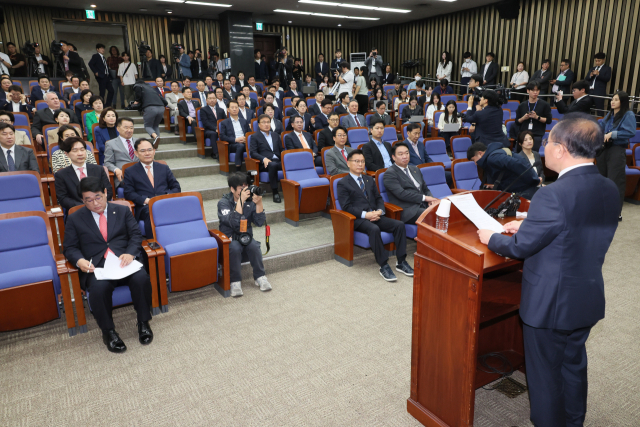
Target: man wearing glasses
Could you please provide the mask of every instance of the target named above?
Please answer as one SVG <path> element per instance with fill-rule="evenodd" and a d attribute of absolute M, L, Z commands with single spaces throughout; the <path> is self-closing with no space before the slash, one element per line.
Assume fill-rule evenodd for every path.
<path fill-rule="evenodd" d="M 139 138 L 134 145 L 135 152 L 139 162 L 127 169 L 124 178 L 124 193 L 125 199 L 135 202 L 135 217 L 136 221 L 144 220 L 145 228 L 145 236 L 150 239 L 153 235 L 150 220 L 148 203 L 152 197 L 167 194 L 180 193 L 181 189 L 180 185 L 173 175 L 170 169 L 166 164 L 154 162 L 155 150 L 149 140 L 144 138 Z"/>
<path fill-rule="evenodd" d="M 325 153 L 325 161 L 327 173 L 330 175 L 336 175 L 349 172 L 349 168 L 347 160 L 349 153 L 354 150 L 346 145 L 347 141 L 347 129 L 342 126 L 338 126 L 332 130 L 333 141 L 335 145 Z"/>
<path fill-rule="evenodd" d="M 116 331 L 112 316 L 112 293 L 117 286 L 128 286 L 134 307 L 137 313 L 137 326 L 140 343 L 144 345 L 151 343 L 153 339 L 153 333 L 150 328 L 151 285 L 149 277 L 145 270 L 141 269 L 123 279 L 115 280 L 98 280 L 94 273 L 96 268 L 103 268 L 107 256 L 114 256 L 119 259 L 121 267 L 127 266 L 140 255 L 142 238 L 138 225 L 129 208 L 121 205 L 107 203 L 108 195 L 105 184 L 98 178 L 92 176 L 81 179 L 78 190 L 86 209 L 80 209 L 67 217 L 64 244 L 64 254 L 71 264 L 78 266 L 81 287 L 89 292 L 89 301 L 93 315 L 102 331 L 103 341 L 110 352 L 121 353 L 126 352 L 126 346 Z"/>
<path fill-rule="evenodd" d="M 323 130 L 319 132 L 318 137 L 318 150 L 321 151 L 325 147 L 330 147 L 334 145 L 334 141 L 333 132 L 340 124 L 340 118 L 338 113 L 334 112 L 330 112 L 327 119 L 328 125 Z M 347 139 L 346 145 L 350 146 Z"/>

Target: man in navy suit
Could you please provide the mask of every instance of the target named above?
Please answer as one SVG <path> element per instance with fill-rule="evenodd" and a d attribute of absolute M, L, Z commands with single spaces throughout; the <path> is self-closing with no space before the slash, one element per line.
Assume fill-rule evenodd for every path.
<path fill-rule="evenodd" d="M 605 315 L 605 302 L 602 266 L 617 227 L 619 210 L 619 196 L 614 182 L 599 175 L 593 160 L 604 139 L 598 123 L 590 116 L 581 113 L 567 114 L 552 130 L 545 148 L 545 165 L 559 174 L 557 181 L 539 190 L 531 201 L 527 219 L 508 223 L 504 227 L 506 232 L 516 234 L 511 237 L 485 230 L 478 231 L 481 243 L 488 244 L 489 249 L 503 256 L 524 260 L 520 313 L 523 323 L 523 329 L 527 382 L 531 407 L 531 421 L 537 426 L 583 426 L 587 405 L 587 357 L 585 343 L 593 326 Z"/>
<path fill-rule="evenodd" d="M 416 166 L 426 163 L 431 163 L 432 159 L 426 153 L 424 147 L 424 143 L 419 141 L 422 130 L 420 123 L 410 123 L 407 127 L 407 138 L 404 142 L 408 145 L 410 156 L 409 164 Z"/>
<path fill-rule="evenodd" d="M 329 75 L 329 65 L 324 60 L 324 54 L 320 53 L 318 56 L 318 61 L 315 65 L 315 79 L 318 86 L 322 83 L 324 76 Z"/>
<path fill-rule="evenodd" d="M 370 141 L 362 146 L 362 151 L 366 161 L 366 170 L 374 172 L 377 170 L 390 167 L 393 163 L 392 154 L 392 148 L 390 144 L 382 140 L 382 138 L 384 131 L 384 124 L 381 120 L 371 120 L 371 137 Z"/>
<path fill-rule="evenodd" d="M 605 64 L 606 58 L 606 53 L 600 52 L 594 56 L 594 66 L 591 67 L 584 79 L 588 81 L 590 85 L 590 93 L 593 95 L 602 96 L 606 96 L 606 87 L 612 75 L 611 67 Z M 597 110 L 595 115 L 599 116 L 604 116 L 604 98 L 594 98 L 595 106 Z"/>
<path fill-rule="evenodd" d="M 575 78 L 575 75 L 571 69 L 570 70 L 571 63 L 569 59 L 562 59 L 560 67 L 560 72 L 556 78 L 548 82 L 553 85 L 551 91 L 551 92 L 555 94 L 559 91 L 563 91 L 563 99 L 568 100 L 571 92 L 570 91 L 571 86 Z"/>
<path fill-rule="evenodd" d="M 281 203 L 281 198 L 278 191 L 279 180 L 277 172 L 282 170 L 281 161 L 281 151 L 280 134 L 276 133 L 271 130 L 271 118 L 265 114 L 261 114 L 258 119 L 258 123 L 260 131 L 251 136 L 251 143 L 249 148 L 251 157 L 260 161 L 260 172 L 267 172 L 269 176 L 269 180 L 273 195 L 273 201 L 277 203 Z"/>
<path fill-rule="evenodd" d="M 129 208 L 121 205 L 107 203 L 107 190 L 99 178 L 91 176 L 81 180 L 78 189 L 85 207 L 70 215 L 66 221 L 64 244 L 64 254 L 71 264 L 78 267 L 81 287 L 89 292 L 89 301 L 93 315 L 102 331 L 103 341 L 110 352 L 119 353 L 126 351 L 126 346 L 117 333 L 112 316 L 112 295 L 115 288 L 123 285 L 129 287 L 133 304 L 137 314 L 139 342 L 144 345 L 151 343 L 153 339 L 153 333 L 150 328 L 151 285 L 149 276 L 143 268 L 120 280 L 98 280 L 94 274 L 95 268 L 102 268 L 109 252 L 119 258 L 121 266 L 129 265 L 141 252 L 142 237 L 137 223 Z"/>
<path fill-rule="evenodd" d="M 173 175 L 169 167 L 163 163 L 154 162 L 155 150 L 152 144 L 148 139 L 140 138 L 135 141 L 134 147 L 139 161 L 133 166 L 127 168 L 124 178 L 124 195 L 125 199 L 135 202 L 135 217 L 136 221 L 144 220 L 145 230 L 145 236 L 150 239 L 153 235 L 150 220 L 148 204 L 153 197 L 166 194 L 180 193 L 181 189 L 180 185 Z"/>
<path fill-rule="evenodd" d="M 241 92 L 237 94 L 236 100 L 239 106 L 239 114 L 249 125 L 254 117 L 255 117 L 255 113 L 253 109 L 247 107 L 246 102 L 246 97 L 244 93 Z"/>
<path fill-rule="evenodd" d="M 331 100 L 326 99 L 321 102 L 321 110 L 319 114 L 315 115 L 314 130 L 320 130 L 325 128 L 329 126 L 328 118 L 332 111 L 333 107 Z M 316 104 L 312 105 L 315 106 Z"/>
<path fill-rule="evenodd" d="M 12 112 L 22 112 L 27 114 L 30 120 L 32 120 L 33 114 L 33 107 L 26 102 L 26 98 L 21 87 L 16 85 L 9 86 L 10 96 L 4 104 L 0 100 L 0 110 Z"/>
<path fill-rule="evenodd" d="M 100 96 L 105 100 L 105 90 L 108 94 L 105 105 L 112 105 L 112 100 L 114 92 L 111 82 L 112 81 L 104 54 L 105 50 L 105 44 L 97 43 L 96 48 L 97 52 L 93 55 L 88 64 L 89 67 L 96 77 L 99 87 Z"/>
<path fill-rule="evenodd" d="M 281 110 L 282 103 L 278 103 L 277 107 L 275 102 L 276 102 L 274 94 L 273 94 L 269 92 L 265 94 L 264 100 L 264 104 L 270 104 L 274 106 L 275 113 L 274 114 L 274 119 L 282 121 L 282 108 Z"/>
<path fill-rule="evenodd" d="M 38 81 L 38 86 L 33 86 L 30 97 L 30 102 L 31 106 L 35 108 L 36 101 L 44 100 L 44 95 L 47 93 L 52 92 L 57 94 L 60 99 L 59 94 L 51 88 L 51 84 L 49 78 L 45 75 L 40 75 Z"/>
<path fill-rule="evenodd" d="M 245 150 L 246 137 L 246 133 L 250 132 L 249 125 L 239 114 L 239 106 L 237 101 L 230 101 L 228 107 L 229 116 L 220 125 L 220 139 L 229 143 L 229 153 L 235 153 L 235 163 L 237 170 L 240 170 Z"/>
<path fill-rule="evenodd" d="M 217 146 L 218 132 L 217 124 L 218 120 L 223 120 L 227 118 L 225 112 L 218 106 L 216 97 L 214 92 L 207 92 L 207 106 L 200 109 L 200 114 L 201 120 L 204 130 L 204 137 L 211 140 L 212 153 L 212 157 L 216 159 L 218 158 L 218 150 Z"/>
<path fill-rule="evenodd" d="M 284 139 L 285 147 L 287 150 L 298 149 L 311 149 L 313 152 L 315 166 L 322 166 L 322 159 L 318 152 L 318 149 L 312 137 L 309 133 L 303 131 L 303 121 L 301 116 L 297 115 L 291 118 L 291 123 L 294 131 L 286 135 Z"/>
<path fill-rule="evenodd" d="M 346 158 L 350 173 L 340 180 L 337 185 L 338 199 L 342 210 L 356 217 L 354 224 L 354 230 L 368 235 L 370 245 L 375 255 L 376 262 L 380 265 L 380 274 L 387 281 L 396 281 L 397 279 L 387 262 L 389 255 L 382 240 L 381 232 L 387 232 L 393 234 L 396 248 L 396 255 L 397 259 L 396 270 L 408 276 L 413 276 L 413 269 L 406 261 L 406 233 L 404 223 L 384 216 L 385 212 L 384 202 L 377 189 L 374 179 L 364 173 L 365 165 L 365 158 L 363 152 L 358 149 L 350 152 Z"/>

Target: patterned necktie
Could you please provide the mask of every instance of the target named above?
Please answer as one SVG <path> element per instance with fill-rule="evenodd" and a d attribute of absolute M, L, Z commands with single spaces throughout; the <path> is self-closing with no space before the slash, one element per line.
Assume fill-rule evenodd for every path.
<path fill-rule="evenodd" d="M 100 232 L 105 242 L 108 242 L 107 237 L 108 239 L 108 235 L 107 220 L 105 216 L 104 211 L 99 214 L 99 226 Z M 107 250 L 104 255 L 104 258 L 108 258 L 107 257 L 110 252 L 113 253 L 111 249 L 107 249 Z"/>
<path fill-rule="evenodd" d="M 411 176 L 409 172 L 409 171 L 408 167 L 404 169 L 404 171 L 405 173 L 412 182 L 417 187 L 416 182 L 417 184 L 417 180 L 415 183 Z"/>
<path fill-rule="evenodd" d="M 145 167 L 147 170 L 147 175 L 149 179 L 152 186 L 154 187 L 154 177 L 152 173 L 151 172 L 151 165 L 145 165 Z"/>
<path fill-rule="evenodd" d="M 307 144 L 306 140 L 301 132 L 299 135 L 298 135 L 301 142 L 303 148 L 305 149 L 309 149 L 309 145 Z"/>
<path fill-rule="evenodd" d="M 355 116 L 354 114 L 354 118 L 357 125 L 359 127 L 361 126 L 359 121 L 356 114 Z"/>
<path fill-rule="evenodd" d="M 102 57 L 103 63 L 105 67 L 105 72 L 108 76 L 109 73 L 108 68 L 106 61 L 106 60 L 103 55 Z"/>
<path fill-rule="evenodd" d="M 128 150 L 130 158 L 133 160 L 135 156 L 134 152 L 133 147 L 131 144 L 131 142 L 128 138 L 126 141 L 128 145 Z"/>
<path fill-rule="evenodd" d="M 15 171 L 15 165 L 14 160 L 11 154 L 11 150 L 7 150 L 7 160 L 8 168 L 9 172 Z"/>
<path fill-rule="evenodd" d="M 86 178 L 86 176 L 83 170 L 83 167 L 78 167 L 77 169 L 79 173 L 79 180 L 83 180 L 81 179 Z"/>
<path fill-rule="evenodd" d="M 359 185 L 365 196 L 368 200 L 368 195 L 366 190 L 365 187 L 364 182 L 361 176 L 359 178 L 358 176 Z"/>

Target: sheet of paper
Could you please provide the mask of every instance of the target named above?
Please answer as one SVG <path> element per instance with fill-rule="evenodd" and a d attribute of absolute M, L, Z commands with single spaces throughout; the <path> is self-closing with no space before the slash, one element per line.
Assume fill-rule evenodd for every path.
<path fill-rule="evenodd" d="M 120 268 L 120 259 L 110 252 L 105 261 L 103 268 L 96 268 L 94 274 L 98 280 L 118 280 L 129 276 L 141 269 L 143 265 L 139 261 L 134 260 L 128 265 L 124 267 Z"/>
<path fill-rule="evenodd" d="M 456 207 L 461 212 L 479 229 L 487 229 L 499 233 L 503 232 L 503 226 L 496 220 L 485 212 L 478 204 L 472 194 L 460 194 L 462 195 L 449 196 L 448 198 Z"/>

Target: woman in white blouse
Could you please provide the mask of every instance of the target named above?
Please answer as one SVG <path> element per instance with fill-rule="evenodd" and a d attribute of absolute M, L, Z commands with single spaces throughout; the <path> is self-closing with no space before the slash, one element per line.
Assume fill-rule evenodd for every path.
<path fill-rule="evenodd" d="M 438 80 L 446 79 L 451 82 L 451 74 L 453 65 L 451 61 L 449 52 L 442 52 L 442 61 L 439 62 L 437 70 L 436 76 Z"/>
<path fill-rule="evenodd" d="M 513 74 L 511 79 L 512 93 L 515 92 L 519 93 L 526 94 L 526 86 L 529 80 L 529 75 L 524 69 L 524 64 L 521 60 L 517 65 L 517 72 Z M 523 99 L 521 96 L 516 95 L 517 98 Z"/>
<path fill-rule="evenodd" d="M 441 111 L 445 108 L 441 102 L 440 95 L 436 93 L 432 93 L 431 100 L 427 109 L 425 118 L 426 117 L 428 120 L 429 127 L 434 125 L 433 121 L 435 111 Z"/>
<path fill-rule="evenodd" d="M 440 115 L 437 127 L 439 131 L 438 135 L 444 138 L 446 146 L 450 149 L 450 140 L 452 136 L 459 134 L 459 130 L 462 125 L 462 119 L 458 113 L 457 108 L 456 101 L 452 100 L 449 100 L 446 105 L 444 113 Z M 458 132 L 444 132 L 444 124 L 458 124 Z"/>

